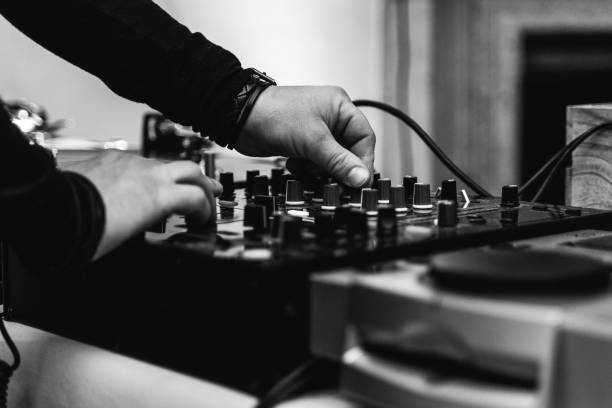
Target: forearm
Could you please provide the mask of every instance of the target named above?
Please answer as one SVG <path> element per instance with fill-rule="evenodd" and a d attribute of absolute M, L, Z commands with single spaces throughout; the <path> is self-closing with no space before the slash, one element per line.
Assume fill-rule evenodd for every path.
<path fill-rule="evenodd" d="M 51 51 L 98 77 L 119 95 L 134 101 L 147 103 L 174 121 L 206 130 L 228 106 L 247 78 L 237 58 L 229 52 L 207 40 L 199 33 L 192 33 L 149 0 L 67 0 L 41 1 L 0 1 L 0 13 L 27 35 Z"/>
<path fill-rule="evenodd" d="M 104 226 L 104 206 L 96 189 L 85 179 L 78 175 L 59 171 L 50 155 L 40 147 L 29 145 L 19 130 L 10 123 L 7 114 L 0 104 L 0 239 L 7 241 L 17 252 L 24 263 L 34 272 L 42 274 L 56 274 L 74 270 L 91 259 L 100 239 L 101 232 Z"/>

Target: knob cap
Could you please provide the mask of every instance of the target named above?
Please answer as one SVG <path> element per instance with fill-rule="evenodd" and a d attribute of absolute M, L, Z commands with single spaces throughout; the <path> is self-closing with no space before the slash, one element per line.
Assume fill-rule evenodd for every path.
<path fill-rule="evenodd" d="M 376 215 L 377 211 L 378 203 L 378 190 L 370 188 L 362 188 L 361 206 L 362 210 L 366 211 L 367 215 Z"/>
<path fill-rule="evenodd" d="M 447 180 L 443 180 L 441 184 L 440 200 L 457 201 L 457 182 L 453 179 L 449 179 Z"/>
<path fill-rule="evenodd" d="M 455 227 L 458 221 L 457 216 L 457 210 L 456 201 L 452 200 L 439 200 L 438 203 L 438 227 Z"/>
<path fill-rule="evenodd" d="M 276 210 L 276 197 L 272 196 L 262 195 L 255 195 L 253 203 L 256 205 L 260 205 L 266 207 L 266 216 L 267 218 L 271 217 Z"/>
<path fill-rule="evenodd" d="M 390 199 L 390 195 L 391 181 L 389 178 L 382 178 L 377 181 L 378 197 L 378 199 L 379 203 L 384 204 L 388 204 Z"/>
<path fill-rule="evenodd" d="M 348 213 L 347 232 L 348 238 L 352 240 L 363 240 L 367 238 L 368 234 L 368 216 L 365 211 L 354 209 Z"/>
<path fill-rule="evenodd" d="M 220 174 L 219 179 L 220 183 L 223 187 L 223 191 L 220 197 L 223 199 L 228 199 L 233 200 L 234 193 L 235 189 L 234 180 L 234 174 L 231 172 L 224 172 Z"/>
<path fill-rule="evenodd" d="M 301 245 L 302 241 L 302 219 L 297 217 L 286 216 L 281 219 L 280 232 L 281 241 L 282 245 L 288 247 L 297 246 Z"/>
<path fill-rule="evenodd" d="M 254 232 L 263 232 L 266 228 L 267 223 L 266 212 L 266 208 L 261 205 L 251 204 L 247 204 L 244 209 L 244 226 L 252 228 Z"/>
<path fill-rule="evenodd" d="M 253 192 L 254 178 L 260 174 L 260 170 L 247 170 L 246 174 L 245 193 L 248 199 L 249 198 L 253 195 Z"/>
<path fill-rule="evenodd" d="M 377 235 L 384 237 L 393 237 L 397 235 L 397 221 L 395 209 L 391 207 L 383 207 L 378 209 L 377 228 Z"/>
<path fill-rule="evenodd" d="M 405 192 L 406 199 L 406 203 L 412 204 L 413 202 L 414 185 L 417 183 L 418 179 L 414 176 L 406 175 L 403 179 L 403 184 Z"/>
<path fill-rule="evenodd" d="M 415 183 L 414 185 L 413 208 L 415 212 L 431 212 L 433 207 L 431 201 L 430 185 L 427 183 Z"/>
<path fill-rule="evenodd" d="M 502 187 L 501 206 L 508 207 L 515 207 L 519 206 L 519 191 L 518 185 L 506 185 Z"/>
<path fill-rule="evenodd" d="M 271 171 L 271 178 L 270 182 L 271 192 L 274 195 L 280 195 L 283 191 L 283 182 L 282 177 L 284 173 L 284 169 L 280 168 L 273 168 Z"/>
<path fill-rule="evenodd" d="M 252 196 L 265 196 L 269 195 L 269 181 L 268 176 L 264 175 L 259 175 L 254 177 L 253 183 Z"/>
<path fill-rule="evenodd" d="M 328 184 L 324 185 L 323 190 L 323 202 L 321 208 L 322 210 L 326 210 L 331 211 L 335 209 L 340 206 L 340 188 L 338 184 L 334 183 L 332 184 Z"/>
<path fill-rule="evenodd" d="M 405 188 L 402 186 L 392 186 L 390 190 L 390 205 L 394 208 L 396 212 L 407 212 L 407 209 L 405 193 Z"/>
<path fill-rule="evenodd" d="M 296 180 L 288 180 L 286 186 L 286 199 L 285 203 L 288 205 L 304 205 L 303 192 L 302 185 L 300 181 Z"/>

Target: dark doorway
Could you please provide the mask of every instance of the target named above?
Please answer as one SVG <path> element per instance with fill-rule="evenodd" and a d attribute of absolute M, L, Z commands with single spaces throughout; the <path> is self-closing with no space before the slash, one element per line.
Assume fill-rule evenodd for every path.
<path fill-rule="evenodd" d="M 612 102 L 612 89 L 609 85 L 612 81 L 612 27 L 610 32 L 591 31 L 587 32 L 577 31 L 559 33 L 547 32 L 525 34 L 523 38 L 523 49 L 522 102 L 520 110 L 522 115 L 521 132 L 521 177 L 523 182 L 533 175 L 549 158 L 565 144 L 566 122 L 566 106 L 576 104 Z M 564 203 L 565 182 L 564 174 L 560 174 L 540 201 L 558 204 Z M 529 192 L 526 198 L 531 198 L 537 188 Z"/>

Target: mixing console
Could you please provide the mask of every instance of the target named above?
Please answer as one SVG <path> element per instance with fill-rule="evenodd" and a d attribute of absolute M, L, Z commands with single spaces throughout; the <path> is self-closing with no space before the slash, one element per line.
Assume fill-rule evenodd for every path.
<path fill-rule="evenodd" d="M 405 176 L 400 185 L 393 185 L 391 180 L 376 174 L 372 188 L 350 189 L 321 176 L 299 181 L 281 169 L 273 169 L 269 177 L 256 170 L 247 172 L 245 189 L 235 189 L 234 174 L 221 172 L 219 179 L 225 190 L 218 200 L 217 224 L 201 230 L 190 230 L 181 217 L 172 217 L 163 233 L 148 232 L 147 242 L 181 253 L 207 257 L 237 267 L 283 268 L 288 267 L 310 270 L 348 263 L 365 262 L 496 242 L 586 227 L 604 228 L 612 219 L 611 212 L 519 202 L 517 185 L 503 186 L 501 198 L 470 198 L 464 189 L 458 192 L 456 180 L 444 180 L 436 190 L 412 176 Z"/>

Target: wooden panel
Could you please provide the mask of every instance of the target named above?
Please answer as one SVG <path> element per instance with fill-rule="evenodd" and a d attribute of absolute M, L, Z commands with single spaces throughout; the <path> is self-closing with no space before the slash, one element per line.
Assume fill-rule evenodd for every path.
<path fill-rule="evenodd" d="M 567 202 L 571 205 L 575 206 L 605 209 L 612 209 L 612 131 L 606 130 L 593 135 L 574 151 L 572 158 L 572 167 L 568 174 Z M 567 141 L 569 142 L 588 129 L 592 127 L 607 121 L 612 121 L 612 104 L 601 104 L 597 105 L 583 105 L 567 107 Z"/>

